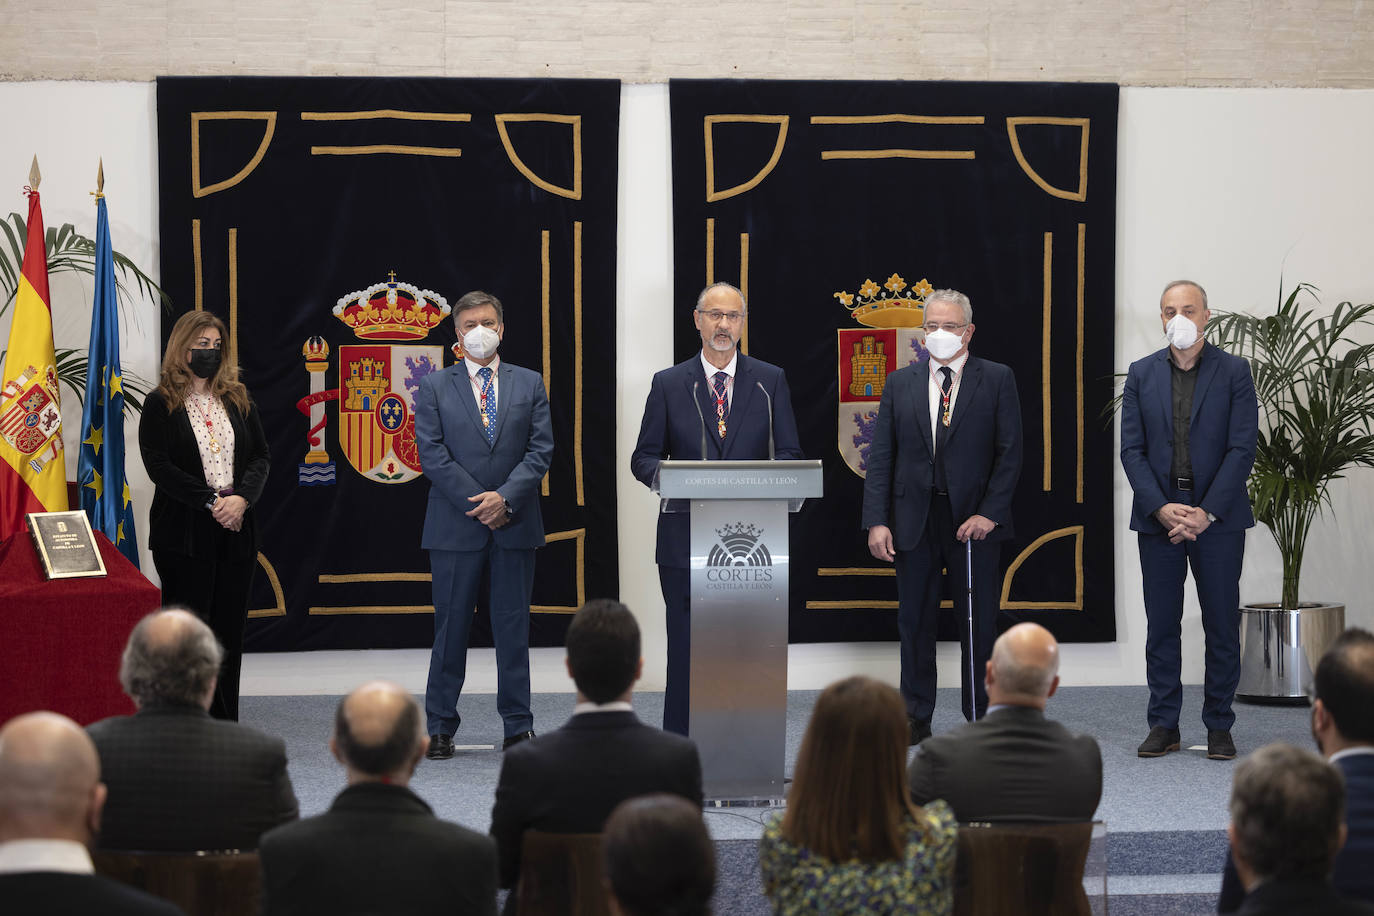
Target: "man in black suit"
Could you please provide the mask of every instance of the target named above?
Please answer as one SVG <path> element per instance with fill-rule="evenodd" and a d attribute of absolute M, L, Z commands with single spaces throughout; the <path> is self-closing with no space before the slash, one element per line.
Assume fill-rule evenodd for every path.
<path fill-rule="evenodd" d="M 108 718 L 87 727 L 100 756 L 109 796 L 98 840 L 98 848 L 116 850 L 172 851 L 255 849 L 263 831 L 298 817 L 298 806 L 287 771 L 283 741 L 233 721 L 214 719 L 208 714 L 223 653 L 207 624 L 183 609 L 163 609 L 144 618 L 134 627 L 122 657 L 119 680 L 137 707 L 136 715 Z"/>
<path fill-rule="evenodd" d="M 986 667 L 987 716 L 951 732 L 922 742 L 908 770 L 913 800 L 920 805 L 937 798 L 949 802 L 959 822 L 1007 820 L 1083 821 L 1092 820 L 1102 792 L 1102 762 L 1099 748 L 1092 736 L 1076 735 L 1044 716 L 1045 705 L 1058 687 L 1058 642 L 1046 629 L 1034 623 L 1020 623 L 998 638 Z"/>
<path fill-rule="evenodd" d="M 428 740 L 418 703 L 398 685 L 378 680 L 355 689 L 338 706 L 329 750 L 346 768 L 348 785 L 336 798 L 329 812 L 270 830 L 262 839 L 260 852 L 263 874 L 263 912 L 268 916 L 295 914 L 449 913 L 495 914 L 496 850 L 491 838 L 435 817 L 431 808 L 407 787 L 415 769 L 426 752 Z"/>
<path fill-rule="evenodd" d="M 504 757 L 493 806 L 491 832 L 498 845 L 501 887 L 514 887 L 519 876 L 522 839 L 526 830 L 560 833 L 599 833 L 612 810 L 624 799 L 651 793 L 672 793 L 700 806 L 703 800 L 701 769 L 697 749 L 691 740 L 639 722 L 631 707 L 632 686 L 642 672 L 639 628 L 631 612 L 620 602 L 602 599 L 588 602 L 576 614 L 566 634 L 567 668 L 578 690 L 573 716 L 562 728 L 507 750 Z"/>
<path fill-rule="evenodd" d="M 659 466 L 662 460 L 733 460 L 798 459 L 802 457 L 786 378 L 781 368 L 737 351 L 747 316 L 742 292 L 728 283 L 715 283 L 701 291 L 692 317 L 702 340 L 702 350 L 686 361 L 654 374 L 631 463 L 632 474 L 649 488 L 657 490 Z M 689 512 L 661 513 L 658 521 L 656 558 L 665 605 L 668 649 L 663 729 L 686 736 L 689 723 L 690 621 Z"/>
<path fill-rule="evenodd" d="M 178 916 L 182 912 L 171 903 L 95 874 L 88 847 L 99 824 L 107 789 L 100 781 L 99 759 L 89 738 L 76 723 L 53 712 L 35 712 L 13 718 L 0 731 L 0 910 L 35 916 L 95 913 L 113 916 Z"/>
<path fill-rule="evenodd" d="M 934 290 L 925 300 L 924 321 L 926 357 L 887 376 L 870 446 L 861 519 L 873 557 L 896 565 L 901 666 L 900 687 L 907 706 L 912 745 L 929 736 L 936 695 L 936 648 L 942 569 L 946 569 L 955 595 L 963 596 L 966 580 L 966 543 L 973 541 L 974 646 L 968 646 L 967 626 L 960 627 L 964 671 L 983 671 L 992 649 L 1000 594 L 999 545 L 1012 536 L 1011 501 L 1021 471 L 1022 437 L 1019 402 L 1014 376 L 1008 366 L 971 356 L 968 349 L 975 329 L 969 297 L 953 289 Z M 964 684 L 963 711 L 967 719 L 981 717 L 989 702 L 981 679 Z M 955 602 L 962 620 L 967 611 L 962 599 Z"/>
<path fill-rule="evenodd" d="M 1347 828 L 1343 818 L 1344 788 L 1340 771 L 1312 753 L 1282 743 L 1265 746 L 1244 759 L 1236 768 L 1230 802 L 1231 823 L 1228 828 L 1232 859 L 1247 894 L 1238 912 L 1244 916 L 1374 916 L 1374 905 L 1341 897 L 1330 883 L 1333 858 L 1346 840 Z"/>
<path fill-rule="evenodd" d="M 1374 634 L 1354 627 L 1340 635 L 1320 660 L 1314 675 L 1311 727 L 1319 751 L 1342 773 L 1345 785 L 1346 842 L 1333 861 L 1332 884 L 1340 894 L 1374 904 L 1374 810 Z M 1233 912 L 1240 907 L 1245 892 L 1233 863 L 1228 856 L 1218 903 L 1218 912 Z"/>

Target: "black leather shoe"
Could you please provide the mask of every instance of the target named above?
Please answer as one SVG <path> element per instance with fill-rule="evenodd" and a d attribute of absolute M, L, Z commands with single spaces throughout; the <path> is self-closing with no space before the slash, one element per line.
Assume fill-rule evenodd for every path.
<path fill-rule="evenodd" d="M 454 746 L 450 735 L 442 734 L 430 735 L 430 743 L 426 755 L 427 759 L 448 759 L 454 756 Z"/>
<path fill-rule="evenodd" d="M 525 740 L 532 739 L 536 737 L 535 733 L 531 730 L 506 737 L 503 742 L 502 749 L 505 750 Z"/>
<path fill-rule="evenodd" d="M 913 718 L 909 718 L 909 746 L 914 746 L 918 745 L 925 739 L 931 737 L 932 733 L 929 722 L 921 722 Z"/>
<path fill-rule="evenodd" d="M 1181 737 L 1178 729 L 1168 729 L 1162 726 L 1153 726 L 1145 740 L 1138 748 L 1138 757 L 1145 758 L 1161 757 L 1170 752 L 1180 750 Z"/>
<path fill-rule="evenodd" d="M 1229 730 L 1217 729 L 1208 729 L 1207 754 L 1208 759 L 1227 760 L 1234 759 L 1237 752 Z"/>

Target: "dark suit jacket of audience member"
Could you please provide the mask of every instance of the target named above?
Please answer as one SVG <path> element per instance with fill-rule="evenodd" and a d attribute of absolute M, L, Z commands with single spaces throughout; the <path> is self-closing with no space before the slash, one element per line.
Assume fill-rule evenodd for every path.
<path fill-rule="evenodd" d="M 28 916 L 71 916 L 75 914 L 99 914 L 103 916 L 185 916 L 182 910 L 165 900 L 99 875 L 40 871 L 0 874 L 0 911 Z"/>
<path fill-rule="evenodd" d="M 302 914 L 446 913 L 495 914 L 497 868 L 495 844 L 489 837 L 436 817 L 429 805 L 406 787 L 364 782 L 341 791 L 326 813 L 276 828 L 263 836 L 259 852 L 263 873 L 263 916 Z"/>
<path fill-rule="evenodd" d="M 1100 751 L 1093 737 L 1074 734 L 1033 707 L 1005 706 L 989 712 L 984 718 L 945 734 L 924 740 L 908 769 L 914 802 L 921 804 L 940 797 L 949 803 L 959 821 L 1032 820 L 1091 821 L 1102 794 L 1102 764 Z"/>
<path fill-rule="evenodd" d="M 1272 881 L 1260 885 L 1245 898 L 1238 912 L 1241 916 L 1374 916 L 1374 905 L 1340 896 L 1328 882 Z"/>
<path fill-rule="evenodd" d="M 698 806 L 703 800 L 701 769 L 696 746 L 690 739 L 643 724 L 631 710 L 576 714 L 561 728 L 517 745 L 505 752 L 492 811 L 491 833 L 498 845 L 501 887 L 513 887 L 518 876 L 523 833 L 527 830 L 561 833 L 600 833 L 610 812 L 624 799 L 661 791 L 682 796 Z"/>
<path fill-rule="evenodd" d="M 1348 834 L 1346 843 L 1335 858 L 1332 883 L 1338 892 L 1349 897 L 1374 903 L 1374 823 L 1374 753 L 1360 753 L 1341 757 L 1333 763 L 1343 774 L 1346 790 L 1346 821 Z M 1225 913 L 1236 912 L 1245 895 L 1228 848 L 1217 912 Z"/>
<path fill-rule="evenodd" d="M 156 851 L 256 849 L 262 832 L 298 817 L 298 805 L 287 772 L 284 741 L 233 721 L 216 720 L 198 706 L 148 706 L 132 716 L 107 718 L 87 728 L 97 749 L 108 794 L 97 844 L 102 849 Z"/>

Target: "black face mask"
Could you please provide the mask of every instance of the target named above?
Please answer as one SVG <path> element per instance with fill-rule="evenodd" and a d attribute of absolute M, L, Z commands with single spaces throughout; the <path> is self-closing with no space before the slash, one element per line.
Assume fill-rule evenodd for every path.
<path fill-rule="evenodd" d="M 190 369 L 194 374 L 203 379 L 209 379 L 217 373 L 222 361 L 222 352 L 217 349 L 192 349 L 190 359 Z"/>

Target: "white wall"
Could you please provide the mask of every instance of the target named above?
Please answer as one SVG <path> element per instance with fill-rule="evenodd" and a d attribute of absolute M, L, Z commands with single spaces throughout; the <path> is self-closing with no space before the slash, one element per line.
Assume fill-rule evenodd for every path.
<path fill-rule="evenodd" d="M 1374 183 L 1365 157 L 1374 140 L 1374 91 L 1174 89 L 1122 90 L 1119 142 L 1116 366 L 1122 371 L 1131 360 L 1163 344 L 1156 317 L 1158 291 L 1167 280 L 1186 275 L 1204 283 L 1215 307 L 1268 310 L 1276 299 L 1279 275 L 1321 285 L 1326 302 L 1374 300 L 1367 213 L 1374 212 Z M 684 311 L 672 301 L 667 88 L 663 84 L 625 85 L 622 95 L 617 397 L 622 597 L 638 614 L 645 632 L 646 689 L 660 688 L 665 641 L 653 549 L 656 502 L 629 474 L 628 465 L 650 376 L 671 362 L 672 321 Z M 154 87 L 143 83 L 0 83 L 7 139 L 0 143 L 0 214 L 25 208 L 21 189 L 34 151 L 41 159 L 46 223 L 72 222 L 85 234 L 94 234 L 93 182 L 96 156 L 104 154 L 115 247 L 158 273 Z M 1374 568 L 1362 550 L 1374 511 L 1374 477 L 1357 471 L 1333 490 L 1341 520 L 1320 519 L 1308 549 L 1305 596 L 1346 601 L 1348 623 L 1374 627 L 1374 610 L 1362 597 L 1374 591 Z M 1065 647 L 1065 684 L 1143 684 L 1143 614 L 1135 542 L 1125 527 L 1131 495 L 1118 467 L 1114 473 L 1119 533 L 1116 566 L 1118 643 Z M 842 645 L 805 650 L 828 680 L 855 669 L 896 679 L 895 646 Z M 125 368 L 152 379 L 158 362 L 158 314 L 147 302 L 121 327 Z M 1258 529 L 1250 536 L 1241 598 L 1262 601 L 1278 596 L 1277 553 L 1266 530 Z M 89 325 L 90 282 L 54 287 L 58 345 L 85 347 Z M 1191 589 L 1185 621 L 1184 680 L 1201 682 L 1201 626 Z M 142 536 L 152 491 L 135 459 L 129 471 Z M 65 412 L 72 477 L 79 415 L 70 397 Z M 958 683 L 953 646 L 941 646 L 942 684 Z"/>

